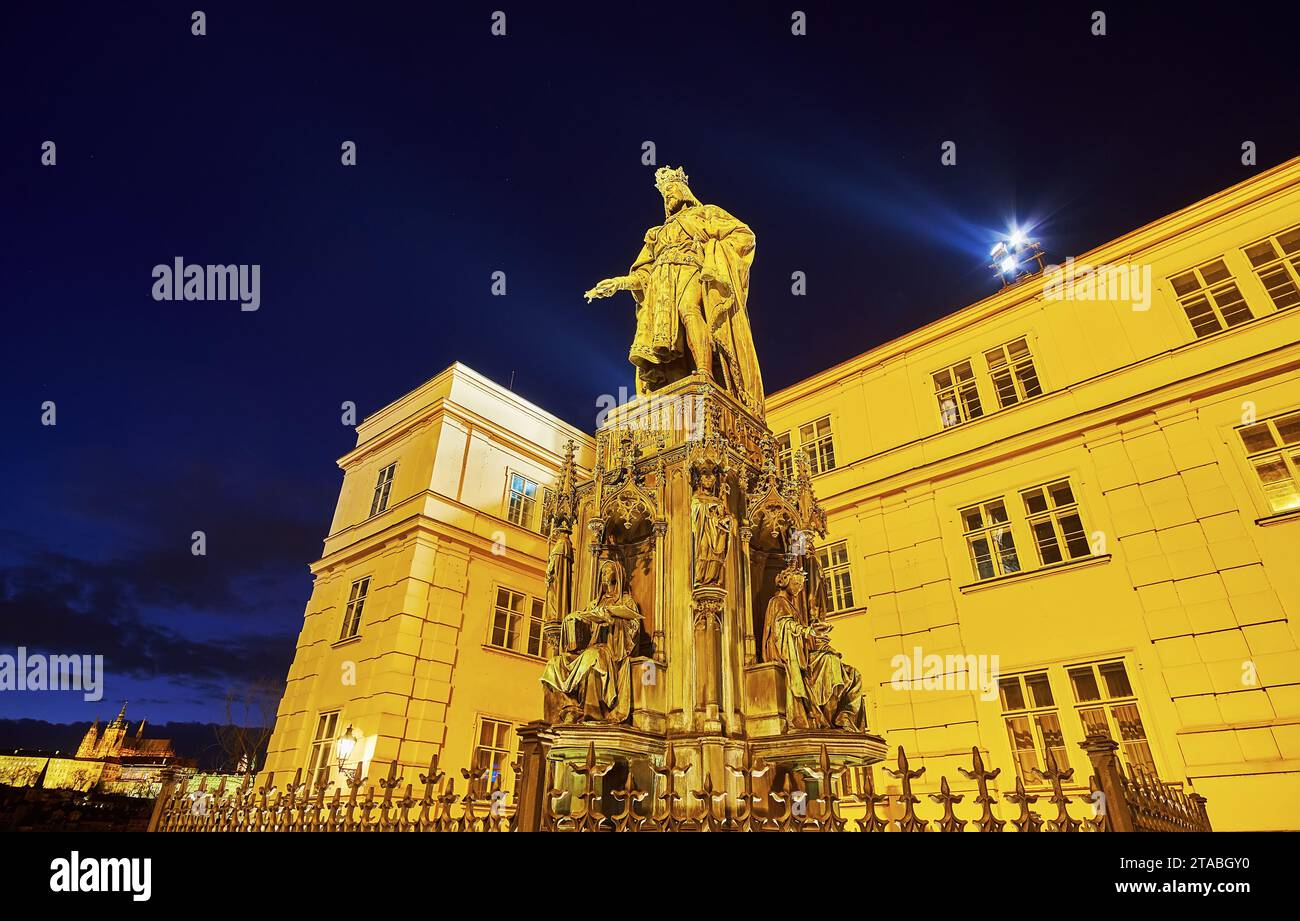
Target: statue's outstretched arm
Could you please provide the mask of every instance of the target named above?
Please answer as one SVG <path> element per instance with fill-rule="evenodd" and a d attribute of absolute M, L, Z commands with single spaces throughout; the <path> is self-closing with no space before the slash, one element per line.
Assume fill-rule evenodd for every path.
<path fill-rule="evenodd" d="M 644 283 L 639 273 L 635 274 L 613 277 L 602 280 L 593 288 L 585 292 L 584 296 L 589 303 L 594 299 L 608 297 L 622 290 L 638 290 L 642 288 Z"/>

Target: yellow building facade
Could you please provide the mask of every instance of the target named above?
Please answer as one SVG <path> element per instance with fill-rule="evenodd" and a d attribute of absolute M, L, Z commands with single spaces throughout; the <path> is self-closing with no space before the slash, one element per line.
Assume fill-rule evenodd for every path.
<path fill-rule="evenodd" d="M 342 782 L 336 741 L 351 727 L 357 742 L 344 768 L 377 777 L 396 759 L 410 779 L 427 767 L 435 751 L 452 771 L 482 757 L 499 769 L 516 745 L 513 726 L 541 716 L 540 613 L 547 547 L 540 529 L 545 487 L 557 479 L 567 441 L 578 443 L 577 467 L 586 473 L 594 445 L 591 438 L 459 363 L 358 425 L 358 447 L 338 462 L 345 472 L 341 494 L 322 558 L 313 565 L 314 586 L 268 752 L 266 769 Z"/>
<path fill-rule="evenodd" d="M 1293 619 L 1300 597 L 1300 318 L 1300 188 L 1300 160 L 1289 162 L 1077 257 L 1067 271 L 1046 271 L 768 397 L 767 422 L 789 453 L 806 452 L 830 526 L 816 549 L 833 586 L 835 644 L 866 679 L 872 729 L 938 776 L 956 778 L 976 745 L 1002 770 L 1003 793 L 1021 776 L 1032 792 L 1048 752 L 1074 769 L 1077 793 L 1086 792 L 1089 763 L 1078 743 L 1102 730 L 1121 743 L 1120 757 L 1206 796 L 1216 829 L 1300 828 L 1300 634 Z M 515 751 L 514 727 L 541 716 L 541 625 L 546 551 L 541 508 L 571 439 L 584 476 L 592 464 L 592 438 L 458 364 L 359 425 L 357 448 L 339 461 L 345 476 L 269 750 L 267 770 L 340 780 L 337 740 L 351 727 L 357 744 L 344 768 L 380 776 L 394 760 L 409 781 L 439 752 L 444 768 L 503 769 Z"/>

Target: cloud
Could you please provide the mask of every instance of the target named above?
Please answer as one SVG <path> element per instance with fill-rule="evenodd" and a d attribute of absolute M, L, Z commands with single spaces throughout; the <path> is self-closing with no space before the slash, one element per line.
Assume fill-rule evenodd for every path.
<path fill-rule="evenodd" d="M 75 526 L 49 533 L 73 549 L 49 549 L 27 533 L 0 531 L 0 634 L 8 644 L 53 652 L 103 654 L 108 673 L 161 681 L 158 691 L 174 698 L 188 692 L 220 700 L 228 688 L 261 679 L 283 680 L 293 655 L 302 606 L 311 588 L 307 564 L 319 550 L 322 527 L 299 508 L 301 496 L 252 477 L 238 478 L 191 466 L 184 474 L 161 480 L 139 476 L 109 477 L 122 488 L 82 492 L 73 485 L 63 517 Z M 191 554 L 191 533 L 197 529 L 206 533 L 207 555 Z M 103 546 L 115 551 L 100 559 Z"/>
<path fill-rule="evenodd" d="M 107 670 L 140 678 L 170 677 L 220 690 L 230 683 L 285 675 L 294 647 L 294 633 L 244 631 L 217 638 L 202 635 L 212 632 L 213 615 L 200 610 L 181 613 L 174 628 L 143 614 L 141 600 L 158 595 L 138 561 L 95 563 L 43 551 L 32 556 L 27 563 L 0 570 L 0 633 L 14 644 L 54 652 L 75 652 L 104 655 Z"/>

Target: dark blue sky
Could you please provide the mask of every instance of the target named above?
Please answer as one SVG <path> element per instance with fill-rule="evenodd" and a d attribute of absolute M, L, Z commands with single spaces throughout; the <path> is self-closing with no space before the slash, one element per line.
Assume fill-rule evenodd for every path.
<path fill-rule="evenodd" d="M 238 4 L 206 3 L 9 4 L 0 33 L 0 230 L 0 305 L 4 306 L 0 544 L 0 654 L 18 647 L 107 657 L 105 702 L 86 704 L 77 694 L 0 694 L 0 715 L 72 720 L 114 715 L 122 697 L 151 721 L 218 718 L 225 690 L 261 677 L 283 680 L 341 477 L 333 461 L 355 443 L 338 407 L 352 399 L 364 416 L 459 359 L 576 424 L 591 429 L 598 396 L 629 385 L 630 299 L 584 303 L 580 293 L 602 277 L 623 272 L 662 209 L 640 146 L 653 140 L 660 164 L 685 165 L 696 193 L 750 223 L 759 238 L 750 310 L 769 391 L 974 301 L 995 287 L 984 264 L 995 233 L 1010 221 L 1033 222 L 1051 257 L 1060 260 L 1249 176 L 1239 146 L 1256 141 L 1261 170 L 1300 153 L 1295 66 L 1296 15 L 1245 5 L 1108 6 L 1107 36 L 1090 35 L 1091 4 L 796 4 L 808 12 L 808 36 L 790 35 L 790 3 L 631 4 Z M 228 303 L 153 301 L 151 267 L 180 256 L 193 263 L 259 263 L 263 303 L 255 314 Z M 508 35 L 490 35 L 490 12 L 505 5 Z M 193 7 L 207 12 L 207 36 L 189 34 Z M 207 532 L 208 556 L 189 554 L 191 531 Z M 340 166 L 342 141 L 358 143 L 358 166 Z M 957 142 L 957 167 L 939 165 L 942 141 Z M 490 274 L 507 272 L 508 296 L 490 296 Z M 808 297 L 790 295 L 792 271 L 808 274 Z M 57 167 L 39 165 L 43 141 L 57 142 Z M 57 404 L 57 426 L 40 425 L 45 400 Z"/>

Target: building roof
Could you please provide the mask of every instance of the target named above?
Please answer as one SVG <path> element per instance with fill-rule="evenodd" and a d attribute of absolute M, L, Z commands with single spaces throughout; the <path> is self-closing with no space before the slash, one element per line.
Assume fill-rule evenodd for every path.
<path fill-rule="evenodd" d="M 941 337 L 1034 300 L 1042 294 L 1046 273 L 1039 273 L 1012 284 L 903 335 L 875 346 L 767 396 L 767 410 L 769 416 L 795 400 L 896 357 L 918 349 Z M 1123 263 L 1187 230 L 1189 225 L 1204 225 L 1300 184 L 1300 157 L 1296 157 L 1100 245 L 1074 258 L 1077 262 L 1098 265 Z"/>

